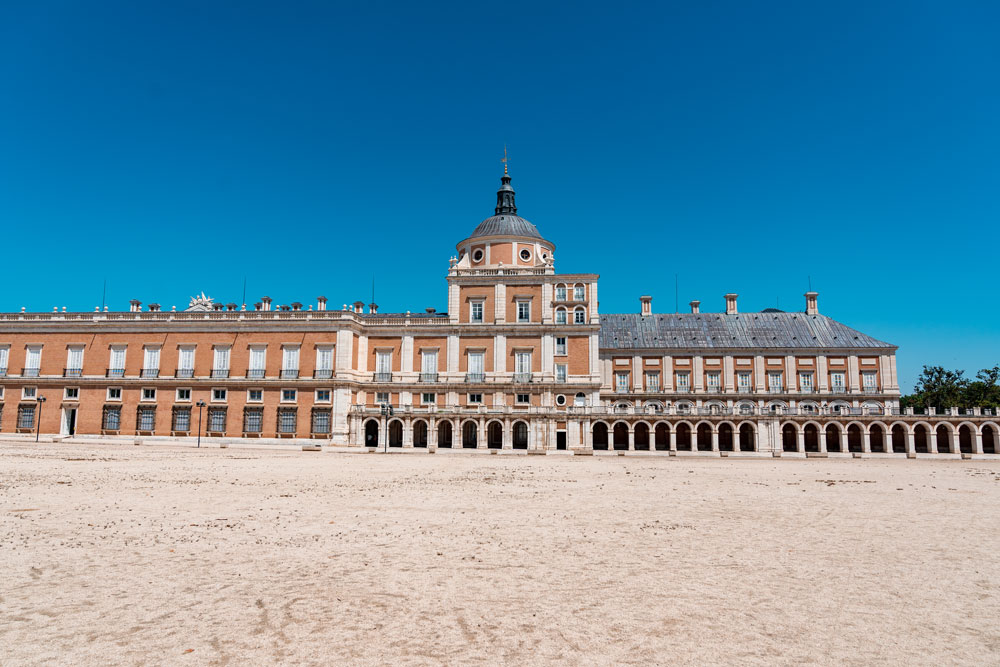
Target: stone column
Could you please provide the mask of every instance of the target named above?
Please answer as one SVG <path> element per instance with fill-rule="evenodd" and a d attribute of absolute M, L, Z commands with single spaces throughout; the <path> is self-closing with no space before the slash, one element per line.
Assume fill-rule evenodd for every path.
<path fill-rule="evenodd" d="M 719 452 L 719 440 L 718 425 L 713 425 L 711 431 L 711 446 L 713 452 Z"/>
<path fill-rule="evenodd" d="M 504 419 L 504 424 L 502 445 L 502 449 L 512 449 L 513 442 L 511 421 L 509 417 Z"/>
<path fill-rule="evenodd" d="M 980 427 L 980 431 L 973 434 L 973 452 L 976 454 L 983 454 L 983 444 L 981 428 Z"/>
<path fill-rule="evenodd" d="M 826 434 L 825 430 L 817 430 L 818 448 L 820 453 L 823 454 L 829 453 L 827 451 L 826 438 Z"/>
<path fill-rule="evenodd" d="M 865 428 L 862 434 L 863 453 L 871 453 L 871 443 L 870 432 L 869 428 Z"/>
<path fill-rule="evenodd" d="M 676 425 L 674 425 L 670 428 L 669 435 L 669 451 L 675 452 L 677 451 L 676 434 Z"/>
<path fill-rule="evenodd" d="M 936 429 L 932 423 L 930 428 L 928 429 L 927 442 L 928 452 L 935 454 L 939 453 L 937 445 L 937 433 Z"/>
<path fill-rule="evenodd" d="M 849 439 L 848 430 L 846 427 L 841 430 L 841 442 L 840 446 L 841 448 L 841 452 L 845 453 L 849 453 Z"/>
<path fill-rule="evenodd" d="M 438 435 L 436 419 L 435 417 L 431 416 L 428 422 L 428 432 L 427 436 L 428 440 L 428 449 L 436 449 L 438 442 Z"/>
<path fill-rule="evenodd" d="M 412 417 L 406 416 L 403 425 L 403 433 L 402 446 L 405 448 L 413 448 Z"/>
<path fill-rule="evenodd" d="M 805 451 L 804 429 L 800 427 L 797 427 L 796 436 L 796 451 L 799 453 L 804 453 Z"/>
<path fill-rule="evenodd" d="M 954 429 L 952 432 L 951 453 L 960 453 L 960 433 L 958 429 Z"/>
<path fill-rule="evenodd" d="M 630 452 L 635 450 L 634 435 L 634 425 L 630 424 L 628 428 L 628 435 L 627 448 Z"/>
<path fill-rule="evenodd" d="M 907 429 L 907 441 L 906 445 L 908 455 L 915 455 L 915 435 L 913 427 Z"/>
<path fill-rule="evenodd" d="M 477 432 L 477 448 L 485 448 L 488 444 L 487 439 L 486 424 L 485 417 L 480 416 L 478 421 Z"/>

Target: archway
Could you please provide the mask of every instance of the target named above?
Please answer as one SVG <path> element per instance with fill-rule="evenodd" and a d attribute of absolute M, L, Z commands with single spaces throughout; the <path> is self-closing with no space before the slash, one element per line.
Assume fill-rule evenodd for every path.
<path fill-rule="evenodd" d="M 733 429 L 731 424 L 727 423 L 721 423 L 718 428 L 719 447 L 720 451 L 734 451 Z"/>
<path fill-rule="evenodd" d="M 691 430 L 689 424 L 683 422 L 677 425 L 676 442 L 676 447 L 678 451 L 691 451 Z"/>
<path fill-rule="evenodd" d="M 388 434 L 388 445 L 391 447 L 402 447 L 403 433 L 403 426 L 401 421 L 397 420 L 394 420 L 389 423 L 387 432 Z"/>
<path fill-rule="evenodd" d="M 804 446 L 806 452 L 818 453 L 820 451 L 819 436 L 817 425 L 810 423 L 804 427 Z"/>
<path fill-rule="evenodd" d="M 944 424 L 940 424 L 936 430 L 936 438 L 938 453 L 952 453 L 951 440 L 951 433 L 948 427 Z"/>
<path fill-rule="evenodd" d="M 752 425 L 748 423 L 743 423 L 740 427 L 739 431 L 740 445 L 740 451 L 755 451 L 755 433 Z"/>
<path fill-rule="evenodd" d="M 634 429 L 634 446 L 636 450 L 649 450 L 649 428 L 647 424 L 640 422 L 635 424 Z"/>
<path fill-rule="evenodd" d="M 614 425 L 613 434 L 613 444 L 615 450 L 628 450 L 628 427 L 626 423 L 622 422 L 618 422 Z"/>
<path fill-rule="evenodd" d="M 413 425 L 413 446 L 423 448 L 427 447 L 428 441 L 427 439 L 428 433 L 427 423 L 422 420 L 417 420 Z"/>
<path fill-rule="evenodd" d="M 959 449 L 961 453 L 966 453 L 970 454 L 973 453 L 973 449 L 974 435 L 971 429 L 967 424 L 962 424 L 959 429 Z"/>
<path fill-rule="evenodd" d="M 477 438 L 478 432 L 477 424 L 472 421 L 466 421 L 462 427 L 462 444 L 463 448 L 478 448 L 478 442 Z"/>
<path fill-rule="evenodd" d="M 839 428 L 834 424 L 828 424 L 825 430 L 826 444 L 828 452 L 841 452 L 841 440 Z"/>
<path fill-rule="evenodd" d="M 869 433 L 870 447 L 872 452 L 878 452 L 883 453 L 886 451 L 885 446 L 885 432 L 881 425 L 877 424 L 872 424 L 869 428 Z"/>
<path fill-rule="evenodd" d="M 528 425 L 522 421 L 514 422 L 513 429 L 513 448 L 518 449 L 527 449 L 528 445 Z"/>
<path fill-rule="evenodd" d="M 503 442 L 503 428 L 501 423 L 497 421 L 493 421 L 488 424 L 487 431 L 487 447 L 493 449 L 498 449 L 502 448 Z"/>
<path fill-rule="evenodd" d="M 983 453 L 994 454 L 998 453 L 997 430 L 991 425 L 986 424 L 982 428 Z"/>
<path fill-rule="evenodd" d="M 599 422 L 594 424 L 592 431 L 592 447 L 596 450 L 608 450 L 608 428 L 606 424 L 602 422 Z"/>
<path fill-rule="evenodd" d="M 852 424 L 847 428 L 848 438 L 848 452 L 863 452 L 862 435 L 861 428 L 856 424 Z"/>
<path fill-rule="evenodd" d="M 661 422 L 656 425 L 654 432 L 654 441 L 655 449 L 659 451 L 664 451 L 669 450 L 669 428 L 666 424 Z"/>
<path fill-rule="evenodd" d="M 928 453 L 930 441 L 927 428 L 923 424 L 917 424 L 914 428 L 915 453 Z"/>
<path fill-rule="evenodd" d="M 793 452 L 797 451 L 797 431 L 794 425 L 789 423 L 784 425 L 782 428 L 782 449 L 786 452 Z"/>
<path fill-rule="evenodd" d="M 906 428 L 901 424 L 895 424 L 891 430 L 892 452 L 895 453 L 905 453 L 907 450 L 907 437 Z"/>
<path fill-rule="evenodd" d="M 379 439 L 379 423 L 375 420 L 369 420 L 365 425 L 365 447 L 377 447 Z"/>
<path fill-rule="evenodd" d="M 702 422 L 697 425 L 696 435 L 697 441 L 697 451 L 712 451 L 712 432 L 711 427 L 708 423 Z"/>
<path fill-rule="evenodd" d="M 438 426 L 438 442 L 437 447 L 442 448 L 452 448 L 452 424 L 448 421 L 441 421 Z"/>

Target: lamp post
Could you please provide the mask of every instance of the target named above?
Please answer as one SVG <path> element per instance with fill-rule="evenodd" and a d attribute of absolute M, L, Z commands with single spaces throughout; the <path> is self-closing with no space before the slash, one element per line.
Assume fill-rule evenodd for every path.
<path fill-rule="evenodd" d="M 37 400 L 38 408 L 38 416 L 36 422 L 36 444 L 39 440 L 40 425 L 42 409 L 43 405 L 46 400 L 45 396 L 39 396 Z"/>
<path fill-rule="evenodd" d="M 200 444 L 202 425 L 202 410 L 206 405 L 205 400 L 198 400 L 196 405 L 199 409 L 199 419 L 198 432 L 197 447 L 200 448 Z"/>
<path fill-rule="evenodd" d="M 381 413 L 383 417 L 389 416 L 391 417 L 394 413 L 392 406 L 382 402 L 381 407 Z M 388 432 L 388 421 L 384 419 L 385 425 L 383 431 L 385 440 L 384 453 L 387 453 L 389 433 Z"/>

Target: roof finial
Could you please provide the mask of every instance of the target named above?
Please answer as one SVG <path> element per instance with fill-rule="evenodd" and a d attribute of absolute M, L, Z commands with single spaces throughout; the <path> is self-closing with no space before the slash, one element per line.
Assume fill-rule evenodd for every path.
<path fill-rule="evenodd" d="M 505 143 L 504 148 L 504 157 L 502 161 L 504 164 L 504 174 L 507 175 L 508 173 L 508 167 L 507 148 Z"/>

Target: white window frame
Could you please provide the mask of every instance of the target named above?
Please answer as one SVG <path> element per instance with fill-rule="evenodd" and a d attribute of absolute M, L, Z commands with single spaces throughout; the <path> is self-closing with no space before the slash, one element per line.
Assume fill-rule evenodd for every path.
<path fill-rule="evenodd" d="M 568 338 L 565 336 L 556 336 L 555 339 L 555 356 L 566 356 L 568 347 Z"/>
<path fill-rule="evenodd" d="M 721 390 L 721 372 L 714 371 L 706 373 L 706 390 L 711 390 L 717 392 Z"/>
<path fill-rule="evenodd" d="M 660 373 L 657 371 L 646 371 L 644 375 L 646 392 L 654 393 L 660 391 Z"/>
<path fill-rule="evenodd" d="M 862 383 L 862 388 L 868 390 L 877 390 L 878 385 L 877 378 L 877 372 L 864 371 L 861 373 Z"/>
<path fill-rule="evenodd" d="M 555 364 L 555 377 L 557 382 L 564 383 L 568 381 L 568 365 L 564 363 Z"/>
<path fill-rule="evenodd" d="M 567 309 L 563 307 L 556 308 L 555 319 L 555 323 L 560 325 L 564 325 L 568 323 L 568 313 Z"/>
<path fill-rule="evenodd" d="M 110 402 L 114 401 L 121 402 L 122 400 L 122 387 L 118 386 L 116 387 L 107 387 L 106 392 L 106 400 Z M 116 396 L 112 396 L 112 391 L 116 391 L 118 395 Z"/>
<path fill-rule="evenodd" d="M 249 346 L 248 372 L 256 372 L 262 374 L 266 373 L 266 359 L 267 345 L 259 345 L 255 344 Z"/>
<path fill-rule="evenodd" d="M 392 350 L 388 349 L 378 349 L 376 352 L 376 365 L 375 372 L 379 374 L 391 374 L 392 370 Z"/>
<path fill-rule="evenodd" d="M 781 372 L 772 372 L 767 372 L 768 390 L 770 392 L 779 392 L 784 391 L 783 376 Z"/>
<path fill-rule="evenodd" d="M 677 392 L 682 393 L 690 393 L 690 372 L 677 372 L 675 375 L 675 384 Z"/>
<path fill-rule="evenodd" d="M 113 345 L 110 347 L 108 371 L 124 371 L 126 367 L 128 345 Z M 120 357 L 120 359 L 116 359 L 116 357 Z"/>
<path fill-rule="evenodd" d="M 140 391 L 140 402 L 156 402 L 157 398 L 157 389 L 154 387 L 143 387 Z M 151 395 L 146 395 L 150 393 L 151 391 Z"/>
<path fill-rule="evenodd" d="M 425 348 L 421 350 L 421 373 L 427 375 L 438 374 L 438 354 L 439 350 L 436 348 Z"/>
<path fill-rule="evenodd" d="M 43 349 L 43 345 L 30 345 L 26 347 L 25 366 L 25 370 L 33 370 L 37 372 L 33 376 L 40 375 L 41 359 Z"/>
<path fill-rule="evenodd" d="M 79 395 L 80 389 L 79 387 L 64 387 L 64 391 L 63 400 L 72 401 L 79 401 L 80 397 Z M 69 392 L 73 392 L 76 394 L 71 396 Z"/>
<path fill-rule="evenodd" d="M 798 372 L 798 378 L 799 390 L 804 393 L 811 393 L 815 390 L 814 377 L 813 372 Z"/>
<path fill-rule="evenodd" d="M 259 388 L 251 388 L 247 390 L 247 397 L 246 402 L 249 404 L 257 404 L 263 402 L 263 390 Z M 261 395 L 257 398 L 253 397 L 252 392 L 257 392 Z"/>
<path fill-rule="evenodd" d="M 211 398 L 210 402 L 215 403 L 226 403 L 228 399 L 228 393 L 227 388 L 221 387 L 213 387 L 211 390 Z M 221 392 L 221 397 L 216 396 L 218 392 Z"/>
<path fill-rule="evenodd" d="M 515 403 L 519 405 L 529 405 L 531 401 L 530 393 L 516 393 L 515 398 Z M 523 396 L 524 400 L 521 400 Z"/>
<path fill-rule="evenodd" d="M 585 301 L 585 286 L 581 284 L 576 284 L 578 285 L 574 285 L 573 300 L 576 301 Z"/>
<path fill-rule="evenodd" d="M 315 390 L 314 397 L 314 403 L 321 404 L 332 404 L 332 389 L 324 388 L 320 388 Z M 327 398 L 321 398 L 319 394 L 321 392 L 327 392 Z"/>
<path fill-rule="evenodd" d="M 298 372 L 300 367 L 300 345 L 284 345 L 282 348 L 282 365 L 281 372 L 289 371 Z"/>
<path fill-rule="evenodd" d="M 477 405 L 483 405 L 483 394 L 480 392 L 474 392 L 467 395 L 467 400 L 468 404 Z"/>
<path fill-rule="evenodd" d="M 564 284 L 560 284 L 555 287 L 555 294 L 554 301 L 567 301 L 567 286 Z"/>
<path fill-rule="evenodd" d="M 846 374 L 842 371 L 835 371 L 830 373 L 830 387 L 831 391 L 836 391 L 843 392 L 846 388 Z"/>
<path fill-rule="evenodd" d="M 579 325 L 586 324 L 586 313 L 585 308 L 581 307 L 574 308 L 574 324 Z"/>
<path fill-rule="evenodd" d="M 737 389 L 742 392 L 747 393 L 752 387 L 752 374 L 748 371 L 741 371 L 737 373 Z"/>
<path fill-rule="evenodd" d="M 22 389 L 22 400 L 37 400 L 37 386 L 23 386 Z"/>
<path fill-rule="evenodd" d="M 316 347 L 316 371 L 328 371 L 332 374 L 335 362 L 334 349 L 334 345 L 321 345 Z"/>
<path fill-rule="evenodd" d="M 178 347 L 178 354 L 177 371 L 189 371 L 193 374 L 195 364 L 196 346 L 194 345 L 182 345 Z"/>
<path fill-rule="evenodd" d="M 475 324 L 482 324 L 485 320 L 485 299 L 475 299 L 470 301 L 469 318 L 469 322 Z M 478 320 L 475 314 L 478 306 Z"/>
<path fill-rule="evenodd" d="M 4 373 L 8 370 L 9 362 L 9 351 L 10 345 L 0 345 L 0 373 Z"/>
<path fill-rule="evenodd" d="M 615 393 L 627 393 L 629 390 L 629 372 L 615 372 Z"/>
<path fill-rule="evenodd" d="M 154 370 L 159 371 L 160 365 L 160 346 L 144 346 L 143 351 L 143 363 L 142 370 Z"/>
<path fill-rule="evenodd" d="M 66 368 L 74 370 L 82 370 L 83 366 L 83 360 L 85 345 L 72 345 L 67 347 L 67 355 Z"/>
<path fill-rule="evenodd" d="M 229 371 L 231 363 L 231 346 L 225 345 L 217 345 L 213 347 L 213 362 L 212 371 Z"/>
<path fill-rule="evenodd" d="M 435 393 L 427 392 L 421 392 L 421 405 L 436 405 L 437 401 L 437 396 Z M 430 400 L 427 398 L 430 397 Z"/>
<path fill-rule="evenodd" d="M 515 350 L 515 374 L 531 374 L 532 370 L 532 352 L 529 350 Z"/>
<path fill-rule="evenodd" d="M 298 396 L 297 395 L 297 389 L 293 388 L 281 388 L 280 403 L 291 404 L 297 403 Z M 291 398 L 286 398 L 286 392 L 291 392 L 292 394 Z"/>
<path fill-rule="evenodd" d="M 175 402 L 187 403 L 191 402 L 192 390 L 191 388 L 184 387 L 180 387 L 175 389 Z M 187 397 L 185 398 L 181 397 L 181 392 L 187 392 Z"/>
<path fill-rule="evenodd" d="M 485 352 L 478 350 L 469 350 L 467 353 L 467 359 L 468 373 L 473 374 L 485 374 Z M 478 361 L 474 365 L 473 361 L 474 359 Z"/>
<path fill-rule="evenodd" d="M 524 298 L 517 298 L 515 302 L 516 304 L 516 321 L 519 323 L 531 323 L 531 300 Z"/>
<path fill-rule="evenodd" d="M 389 405 L 391 401 L 391 392 L 376 392 L 375 397 L 375 401 L 376 405 Z"/>

